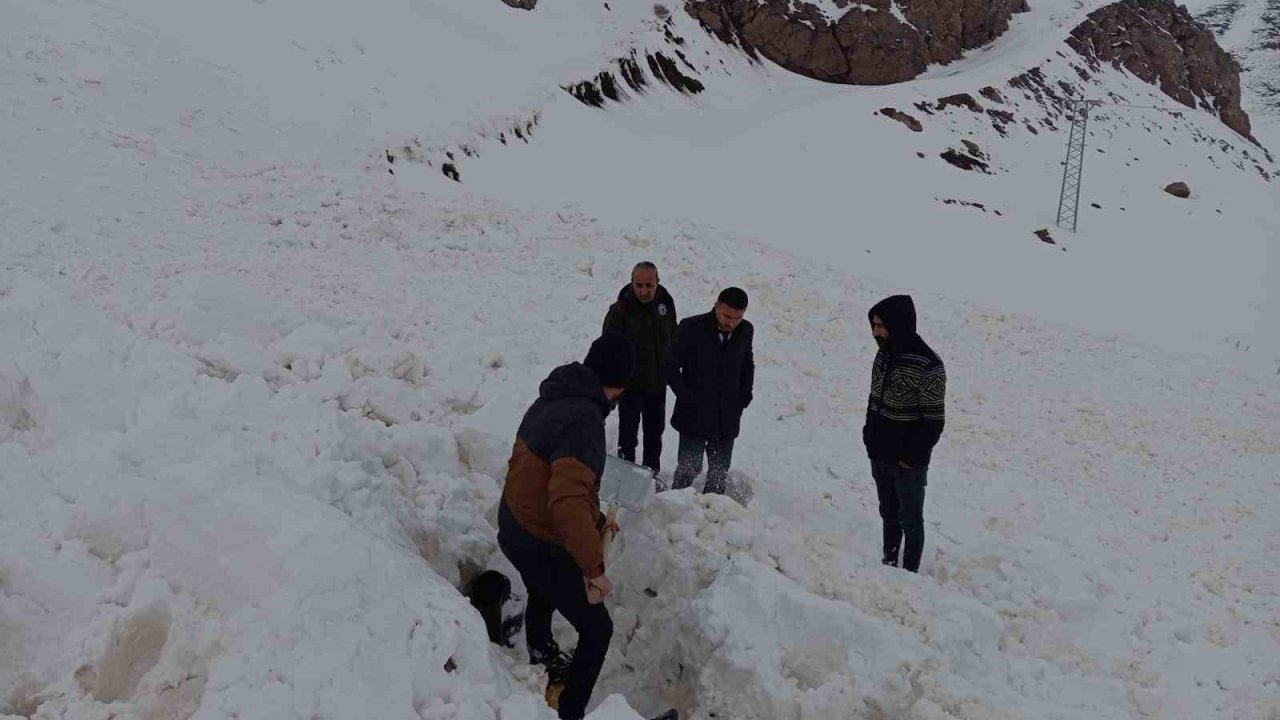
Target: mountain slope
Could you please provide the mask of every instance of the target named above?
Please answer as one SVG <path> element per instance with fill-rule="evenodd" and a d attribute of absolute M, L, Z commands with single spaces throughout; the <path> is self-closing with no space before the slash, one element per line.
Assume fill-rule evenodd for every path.
<path fill-rule="evenodd" d="M 0 222 L 0 716 L 73 718 L 551 718 L 524 652 L 493 647 L 459 589 L 483 566 L 505 570 L 490 521 L 516 419 L 549 369 L 580 356 L 635 260 L 653 259 L 685 312 L 698 312 L 727 283 L 747 288 L 758 333 L 759 385 L 735 464 L 756 491 L 750 507 L 686 492 L 663 495 L 644 516 L 628 518 L 616 554 L 615 642 L 596 699 L 618 692 L 647 714 L 675 704 L 690 718 L 1260 718 L 1280 708 L 1273 658 L 1280 583 L 1273 562 L 1280 399 L 1270 358 L 1222 340 L 1265 330 L 1273 165 L 1214 116 L 1177 105 L 1152 86 L 1106 67 L 1094 72 L 1062 42 L 1092 7 L 1032 9 L 994 44 L 899 88 L 853 89 L 820 84 L 750 60 L 676 13 L 544 0 L 531 13 L 492 3 L 189 5 L 133 0 L 108 5 L 69 0 L 6 7 L 3 43 Z M 929 482 L 929 548 L 920 577 L 881 568 L 873 492 L 857 442 L 872 354 L 864 309 L 904 287 L 916 293 L 924 333 L 948 362 L 950 418 Z M 1087 173 L 1082 233 L 1050 247 L 1030 234 L 1051 219 L 1064 124 L 1061 85 L 1152 107 L 1098 110 Z M 646 83 L 594 108 L 566 92 L 635 53 Z M 990 174 L 958 169 L 939 157 L 948 149 L 985 163 Z M 1190 204 L 1159 192 L 1173 178 L 1193 183 Z M 704 89 L 672 79 L 658 52 Z M 914 114 L 920 134 L 880 111 Z M 629 717 L 615 700 L 596 720 Z M 1192 351 L 1144 343 L 1144 332 Z"/>
<path fill-rule="evenodd" d="M 1230 0 L 1226 2 L 1207 2 L 1202 0 L 1188 4 L 1192 11 L 1220 37 L 1225 47 L 1240 60 L 1244 70 L 1246 101 L 1258 122 L 1264 126 L 1268 135 L 1273 138 L 1280 137 L 1280 4 L 1266 0 Z"/>

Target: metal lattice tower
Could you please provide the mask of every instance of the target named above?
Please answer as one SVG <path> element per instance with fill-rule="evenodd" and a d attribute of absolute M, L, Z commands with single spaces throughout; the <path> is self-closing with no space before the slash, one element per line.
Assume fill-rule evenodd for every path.
<path fill-rule="evenodd" d="M 1077 230 L 1080 194 L 1082 185 L 1083 168 L 1087 133 L 1088 116 L 1091 108 L 1100 105 L 1101 101 L 1089 100 L 1079 100 L 1074 103 L 1072 110 L 1072 121 L 1069 137 L 1057 218 L 1057 226 L 1065 228 L 1069 226 L 1073 233 Z"/>

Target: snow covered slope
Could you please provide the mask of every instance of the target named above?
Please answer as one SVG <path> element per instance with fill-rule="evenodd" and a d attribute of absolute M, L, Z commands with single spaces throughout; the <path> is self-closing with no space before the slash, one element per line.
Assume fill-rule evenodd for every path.
<path fill-rule="evenodd" d="M 855 89 L 819 85 L 758 65 L 650 6 L 542 1 L 532 14 L 490 2 L 191 4 L 62 0 L 3 6 L 0 206 L 0 715 L 45 718 L 551 718 L 523 652 L 495 648 L 457 588 L 481 567 L 504 568 L 489 521 L 517 417 L 548 369 L 581 354 L 633 262 L 653 259 L 686 313 L 699 310 L 730 282 L 749 290 L 760 383 L 736 463 L 755 483 L 752 505 L 673 492 L 626 526 L 615 557 L 617 637 L 595 699 L 619 692 L 645 714 L 676 704 L 692 718 L 1267 718 L 1279 713 L 1276 494 L 1280 393 L 1272 365 L 1249 344 L 1275 300 L 1271 163 L 1211 117 L 1172 105 L 1151 87 L 1105 69 L 1088 88 L 1165 109 L 1099 112 L 1089 164 L 1082 234 L 1049 247 L 1030 234 L 1051 220 L 1063 121 L 1044 94 L 1084 61 L 1045 50 L 1044 33 L 1064 35 L 1090 7 L 1034 9 L 991 49 L 901 88 Z M 858 437 L 872 352 L 863 314 L 877 298 L 915 289 L 925 334 L 949 363 L 951 418 L 931 476 L 925 575 L 905 576 L 877 564 L 878 521 Z M 705 89 L 684 95 L 646 72 L 645 96 L 589 108 L 565 92 L 634 51 L 643 68 L 660 51 Z M 959 170 L 937 156 L 977 143 L 992 175 Z M 918 117 L 922 134 L 873 112 L 889 106 Z M 1173 178 L 1193 184 L 1189 204 L 1158 192 Z M 955 92 L 972 92 L 983 112 L 936 103 Z M 628 708 L 613 699 L 597 718 L 627 718 Z M 1143 342 L 1142 335 L 1193 346 L 1189 353 Z M 462 183 L 444 177 L 449 152 Z"/>
<path fill-rule="evenodd" d="M 1224 46 L 1238 58 L 1242 64 L 1246 99 L 1253 117 L 1273 143 L 1280 140 L 1280 5 L 1272 0 L 1230 0 L 1215 2 L 1201 0 L 1187 4 L 1204 23 L 1212 27 Z"/>

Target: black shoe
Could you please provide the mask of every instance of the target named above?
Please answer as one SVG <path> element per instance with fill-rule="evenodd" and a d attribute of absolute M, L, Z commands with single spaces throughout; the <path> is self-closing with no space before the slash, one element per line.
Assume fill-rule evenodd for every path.
<path fill-rule="evenodd" d="M 546 671 L 551 684 L 561 684 L 567 671 L 572 656 L 560 650 L 557 644 L 553 642 L 546 648 L 529 648 L 530 664 L 543 666 Z"/>
<path fill-rule="evenodd" d="M 882 559 L 882 565 L 896 568 L 899 566 L 898 553 L 896 552 L 890 554 L 885 554 Z"/>
<path fill-rule="evenodd" d="M 548 678 L 545 693 L 545 700 L 552 709 L 559 710 L 559 698 L 564 689 L 571 656 L 560 650 L 557 644 L 553 641 L 547 648 L 529 648 L 530 664 L 542 666 L 546 671 Z"/>

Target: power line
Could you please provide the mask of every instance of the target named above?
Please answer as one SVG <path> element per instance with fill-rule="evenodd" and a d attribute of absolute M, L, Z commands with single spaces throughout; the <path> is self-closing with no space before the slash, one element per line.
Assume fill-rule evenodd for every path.
<path fill-rule="evenodd" d="M 1056 223 L 1061 228 L 1069 227 L 1074 234 L 1077 230 L 1080 195 L 1082 187 L 1084 161 L 1087 136 L 1087 128 L 1090 111 L 1094 108 L 1122 108 L 1147 109 L 1167 111 L 1167 108 L 1155 106 L 1144 106 L 1125 103 L 1106 103 L 1100 100 L 1079 99 L 1071 101 L 1071 124 L 1068 141 Z"/>
<path fill-rule="evenodd" d="M 1078 100 L 1074 104 L 1060 196 L 1056 224 L 1064 229 L 1069 218 L 1072 233 L 1077 231 L 1080 193 L 1082 188 L 1083 170 L 1089 112 L 1092 107 L 1100 106 L 1102 101 L 1090 100 Z"/>

